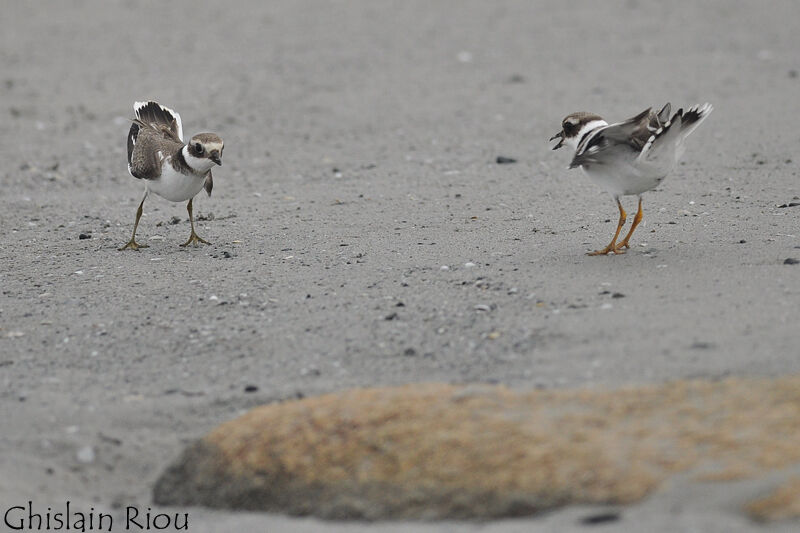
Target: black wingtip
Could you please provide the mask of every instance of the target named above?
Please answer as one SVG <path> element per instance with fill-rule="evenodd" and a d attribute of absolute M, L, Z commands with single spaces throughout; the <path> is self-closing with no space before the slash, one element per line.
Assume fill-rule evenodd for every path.
<path fill-rule="evenodd" d="M 686 111 L 682 116 L 684 127 L 689 126 L 697 122 L 702 119 L 710 113 L 714 108 L 709 104 L 704 104 L 701 106 L 694 106 Z"/>

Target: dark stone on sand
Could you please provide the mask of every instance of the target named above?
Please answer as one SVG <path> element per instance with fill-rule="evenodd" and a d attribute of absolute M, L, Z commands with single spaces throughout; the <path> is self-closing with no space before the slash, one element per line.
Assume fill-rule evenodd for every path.
<path fill-rule="evenodd" d="M 579 522 L 584 525 L 599 525 L 617 521 L 620 520 L 620 514 L 617 512 L 605 512 L 583 517 Z"/>

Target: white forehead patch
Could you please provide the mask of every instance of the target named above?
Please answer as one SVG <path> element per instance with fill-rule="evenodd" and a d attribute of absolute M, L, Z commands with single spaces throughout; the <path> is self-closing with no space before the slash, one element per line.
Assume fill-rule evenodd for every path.
<path fill-rule="evenodd" d="M 569 117 L 564 120 L 564 122 L 565 124 L 571 126 L 575 126 L 578 124 L 578 120 L 574 117 Z"/>

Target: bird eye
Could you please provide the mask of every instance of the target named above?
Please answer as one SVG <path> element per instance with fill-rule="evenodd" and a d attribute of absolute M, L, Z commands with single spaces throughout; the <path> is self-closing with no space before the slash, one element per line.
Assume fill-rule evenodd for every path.
<path fill-rule="evenodd" d="M 202 154 L 203 152 L 203 147 L 198 141 L 194 146 L 195 150 L 198 154 Z"/>

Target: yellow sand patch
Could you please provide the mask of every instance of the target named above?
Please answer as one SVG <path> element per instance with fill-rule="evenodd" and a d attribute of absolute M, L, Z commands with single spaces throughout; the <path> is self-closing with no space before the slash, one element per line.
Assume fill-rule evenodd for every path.
<path fill-rule="evenodd" d="M 693 469 L 706 478 L 735 479 L 800 462 L 800 377 L 777 379 L 730 379 L 716 382 L 686 381 L 613 390 L 577 390 L 518 392 L 499 386 L 461 386 L 430 384 L 355 390 L 260 407 L 215 429 L 166 472 L 156 488 L 156 502 L 273 510 L 340 518 L 458 518 L 521 515 L 569 503 L 627 503 L 641 499 L 671 473 Z M 222 480 L 223 490 L 213 490 L 214 479 Z"/>
<path fill-rule="evenodd" d="M 761 521 L 771 521 L 800 518 L 800 477 L 794 477 L 765 497 L 749 503 L 746 507 L 747 512 L 756 520 Z"/>

